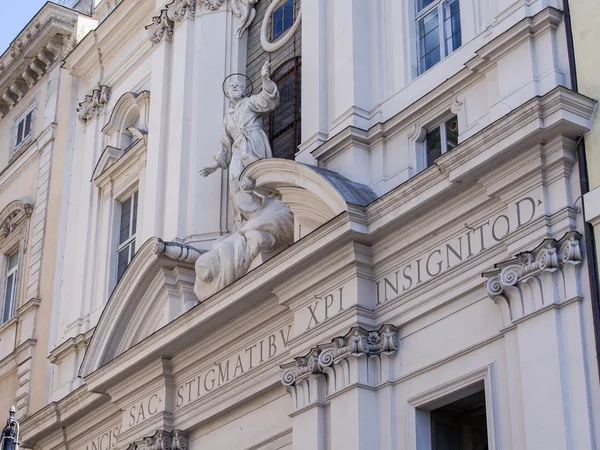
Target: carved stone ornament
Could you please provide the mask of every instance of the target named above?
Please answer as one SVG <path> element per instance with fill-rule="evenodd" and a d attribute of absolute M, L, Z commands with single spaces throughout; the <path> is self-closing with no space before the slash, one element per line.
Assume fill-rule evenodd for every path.
<path fill-rule="evenodd" d="M 179 22 L 185 18 L 186 16 L 191 19 L 194 19 L 195 17 L 196 0 L 174 0 L 174 1 L 166 5 L 167 15 L 168 19 L 174 22 Z"/>
<path fill-rule="evenodd" d="M 572 231 L 565 234 L 560 240 L 546 239 L 542 244 L 532 251 L 522 253 L 510 261 L 497 264 L 495 270 L 482 274 L 488 278 L 485 286 L 489 297 L 503 306 L 503 314 L 504 324 L 507 325 L 545 306 L 562 303 L 563 301 L 580 298 L 578 276 L 576 268 L 582 263 L 582 254 L 579 241 L 581 236 L 578 232 Z"/>
<path fill-rule="evenodd" d="M 225 1 L 226 0 L 198 0 L 199 3 L 203 5 L 205 9 L 212 11 L 216 11 L 222 6 Z"/>
<path fill-rule="evenodd" d="M 325 374 L 328 368 L 348 358 L 354 357 L 388 355 L 398 351 L 399 345 L 396 326 L 386 324 L 376 331 L 368 331 L 360 327 L 354 327 L 344 336 L 333 339 L 332 343 L 314 348 L 306 356 L 296 358 L 295 361 L 281 366 L 283 370 L 281 381 L 284 386 L 291 386 L 316 374 Z"/>
<path fill-rule="evenodd" d="M 235 18 L 235 27 L 234 34 L 236 38 L 241 38 L 245 30 L 249 28 L 253 21 L 256 15 L 256 11 L 254 7 L 258 0 L 232 0 L 232 11 Z"/>
<path fill-rule="evenodd" d="M 177 430 L 170 432 L 159 430 L 153 436 L 147 437 L 140 441 L 130 444 L 127 448 L 127 450 L 188 450 L 188 439 L 181 431 Z"/>
<path fill-rule="evenodd" d="M 20 200 L 16 200 L 8 204 L 0 213 L 0 239 L 5 239 L 25 221 L 30 217 L 33 212 L 33 203 L 28 199 L 22 199 Z"/>
<path fill-rule="evenodd" d="M 170 42 L 173 38 L 173 29 L 174 25 L 173 21 L 169 18 L 167 9 L 162 9 L 159 13 L 152 18 L 152 24 L 145 27 L 147 31 L 147 35 L 153 44 L 157 45 L 164 39 Z"/>
<path fill-rule="evenodd" d="M 79 121 L 83 124 L 87 124 L 87 123 L 100 115 L 103 111 L 110 98 L 110 88 L 105 85 L 99 85 L 92 93 L 85 96 L 85 100 L 79 104 L 79 107 L 77 108 Z"/>
<path fill-rule="evenodd" d="M 153 249 L 153 253 L 158 254 L 163 254 L 168 257 L 175 260 L 191 263 L 195 263 L 198 258 L 204 253 L 206 253 L 206 250 L 199 250 L 188 244 L 177 242 L 166 242 L 158 238 L 157 237 Z"/>

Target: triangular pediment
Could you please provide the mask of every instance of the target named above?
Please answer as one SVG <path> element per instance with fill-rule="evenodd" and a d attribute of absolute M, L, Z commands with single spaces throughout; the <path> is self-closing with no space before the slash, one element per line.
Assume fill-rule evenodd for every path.
<path fill-rule="evenodd" d="M 103 151 L 99 159 L 95 168 L 92 176 L 92 180 L 96 179 L 100 176 L 118 160 L 122 155 L 123 151 L 117 148 L 111 146 L 107 146 Z"/>

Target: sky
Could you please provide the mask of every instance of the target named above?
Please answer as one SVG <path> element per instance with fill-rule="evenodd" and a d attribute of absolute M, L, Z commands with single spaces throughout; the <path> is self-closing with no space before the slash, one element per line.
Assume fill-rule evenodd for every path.
<path fill-rule="evenodd" d="M 4 53 L 10 44 L 39 10 L 46 2 L 46 0 L 0 0 L 0 54 Z"/>

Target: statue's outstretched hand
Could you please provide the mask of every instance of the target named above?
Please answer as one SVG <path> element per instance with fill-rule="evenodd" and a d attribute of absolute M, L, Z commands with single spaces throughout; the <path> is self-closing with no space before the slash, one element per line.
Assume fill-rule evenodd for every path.
<path fill-rule="evenodd" d="M 261 77 L 264 79 L 269 79 L 270 77 L 270 62 L 268 61 L 266 61 L 262 67 L 261 72 Z"/>
<path fill-rule="evenodd" d="M 214 163 L 210 165 L 205 167 L 199 171 L 200 176 L 205 177 L 206 177 L 214 172 L 219 168 L 219 164 L 215 161 Z"/>

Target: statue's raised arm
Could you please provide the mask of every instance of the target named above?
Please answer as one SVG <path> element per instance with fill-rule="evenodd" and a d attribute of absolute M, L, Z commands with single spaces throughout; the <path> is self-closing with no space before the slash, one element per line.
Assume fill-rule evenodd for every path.
<path fill-rule="evenodd" d="M 214 162 L 200 170 L 200 175 L 206 177 L 220 168 L 224 170 L 229 169 L 230 192 L 235 214 L 235 221 L 238 225 L 242 218 L 233 199 L 239 190 L 239 177 L 245 167 L 257 160 L 273 157 L 268 137 L 263 128 L 263 119 L 264 115 L 274 110 L 279 104 L 280 98 L 277 86 L 270 78 L 270 64 L 267 60 L 261 70 L 262 89 L 258 94 L 245 97 L 247 76 L 240 74 L 234 74 L 229 76 L 224 83 L 224 92 L 230 103 L 229 108 L 224 117 L 220 151 L 214 157 Z"/>
<path fill-rule="evenodd" d="M 259 93 L 250 97 L 251 103 L 250 108 L 257 113 L 266 113 L 272 111 L 279 105 L 280 97 L 278 89 L 275 83 L 270 79 L 270 62 L 266 61 L 262 67 L 261 72 L 262 88 Z"/>

